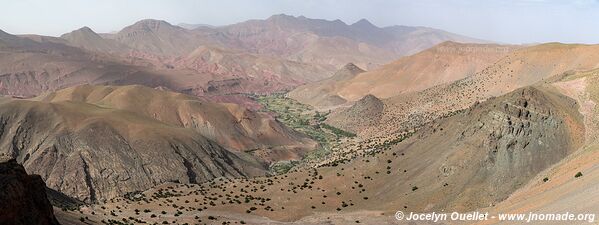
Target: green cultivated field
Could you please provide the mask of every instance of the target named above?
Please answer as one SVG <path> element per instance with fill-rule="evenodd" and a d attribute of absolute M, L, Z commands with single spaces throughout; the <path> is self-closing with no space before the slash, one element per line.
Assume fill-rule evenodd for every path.
<path fill-rule="evenodd" d="M 319 142 L 321 147 L 311 153 L 305 158 L 306 160 L 320 158 L 330 153 L 332 147 L 336 145 L 344 138 L 352 138 L 356 136 L 355 134 L 340 129 L 324 123 L 329 113 L 330 112 L 316 112 L 311 106 L 305 105 L 289 98 L 286 98 L 284 94 L 272 94 L 274 95 L 260 96 L 256 97 L 256 99 L 260 104 L 264 106 L 264 111 L 268 111 L 274 113 L 278 121 L 293 129 L 306 135 Z"/>

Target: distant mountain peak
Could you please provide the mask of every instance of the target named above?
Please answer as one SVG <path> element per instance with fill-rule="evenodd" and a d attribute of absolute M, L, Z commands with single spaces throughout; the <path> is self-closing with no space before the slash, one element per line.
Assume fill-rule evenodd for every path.
<path fill-rule="evenodd" d="M 354 64 L 352 63 L 348 63 L 337 71 L 335 73 L 331 78 L 331 79 L 336 80 L 345 80 L 350 79 L 354 77 L 358 74 L 365 72 L 365 71 Z"/>
<path fill-rule="evenodd" d="M 0 29 L 0 37 L 7 36 L 14 36 Z"/>
<path fill-rule="evenodd" d="M 73 41 L 73 39 L 82 38 L 88 38 L 97 39 L 101 39 L 101 37 L 90 28 L 86 26 L 85 26 L 75 30 L 74 30 L 69 33 L 68 33 L 61 35 L 61 38 Z"/>
<path fill-rule="evenodd" d="M 171 24 L 163 20 L 153 19 L 143 19 L 135 23 L 136 24 L 144 25 L 151 24 L 159 23 L 171 25 Z"/>
<path fill-rule="evenodd" d="M 79 28 L 77 31 L 91 32 L 95 33 L 92 29 L 86 26 Z"/>
<path fill-rule="evenodd" d="M 1 30 L 0 31 L 0 40 L 2 40 L 6 37 L 9 35 L 5 32 Z"/>
<path fill-rule="evenodd" d="M 194 24 L 184 23 L 180 23 L 176 25 L 176 26 L 184 28 L 190 30 L 196 29 L 202 27 L 209 28 L 211 29 L 217 27 L 212 25 L 206 24 Z"/>
<path fill-rule="evenodd" d="M 83 27 L 78 29 L 71 32 L 72 33 L 79 33 L 92 35 L 99 36 L 97 33 L 90 28 L 86 26 Z"/>
<path fill-rule="evenodd" d="M 297 18 L 291 15 L 283 14 L 277 14 L 273 15 L 266 20 L 281 19 L 295 19 Z"/>
<path fill-rule="evenodd" d="M 335 19 L 337 20 L 333 20 L 332 22 L 339 25 L 343 25 L 346 26 L 347 24 L 341 20 L 339 19 Z"/>
<path fill-rule="evenodd" d="M 175 26 L 163 20 L 149 19 L 143 19 L 145 20 L 141 20 L 130 26 L 132 28 L 147 30 L 157 30 L 161 28 L 162 27 L 175 27 Z"/>
<path fill-rule="evenodd" d="M 363 18 L 351 25 L 352 26 L 360 28 L 379 28 L 376 26 L 366 19 Z"/>

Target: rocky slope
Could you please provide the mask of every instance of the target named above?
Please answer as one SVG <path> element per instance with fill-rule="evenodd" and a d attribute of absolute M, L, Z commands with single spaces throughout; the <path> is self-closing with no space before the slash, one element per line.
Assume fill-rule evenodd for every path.
<path fill-rule="evenodd" d="M 599 122 L 597 118 L 598 110 L 596 103 L 598 99 L 599 70 L 592 70 L 566 74 L 548 81 L 544 85 L 556 88 L 559 92 L 576 100 L 579 106 L 579 110 L 583 117 L 585 129 L 584 141 L 585 145 L 576 152 L 538 175 L 529 183 L 506 200 L 494 207 L 488 209 L 493 212 L 510 213 L 518 213 L 530 211 L 542 213 L 549 213 L 567 211 L 571 213 L 595 213 L 599 208 L 597 203 L 589 200 L 599 196 L 597 178 L 599 167 L 599 148 L 597 147 Z M 587 218 L 579 223 L 592 222 Z M 581 171 L 582 177 L 574 176 Z"/>
<path fill-rule="evenodd" d="M 128 192 L 145 189 L 164 182 L 172 181 L 184 183 L 200 182 L 222 176 L 237 177 L 260 175 L 265 173 L 264 166 L 248 154 L 230 152 L 192 129 L 167 124 L 129 111 L 103 107 L 87 103 L 70 101 L 49 102 L 3 98 L 0 103 L 0 154 L 12 158 L 16 158 L 31 173 L 39 174 L 46 182 L 49 187 L 75 198 L 88 202 L 96 202 L 123 195 Z"/>
<path fill-rule="evenodd" d="M 409 159 L 409 151 L 413 151 L 415 157 L 427 159 L 428 163 L 414 162 L 414 166 L 421 168 L 419 177 L 409 183 L 419 186 L 419 192 L 411 204 L 420 204 L 423 210 L 438 210 L 446 207 L 465 211 L 496 204 L 507 198 L 511 193 L 521 187 L 540 172 L 563 159 L 581 147 L 584 141 L 581 137 L 585 130 L 576 102 L 558 93 L 554 90 L 537 87 L 528 87 L 523 89 L 519 89 L 509 94 L 472 107 L 465 112 L 426 127 L 415 135 L 415 138 L 399 145 L 399 149 L 404 148 Z M 432 181 L 432 176 L 440 180 Z M 444 198 L 439 196 L 454 196 Z M 429 160 L 436 157 L 440 159 Z"/>
<path fill-rule="evenodd" d="M 14 160 L 10 160 L 6 161 L 2 156 L 0 159 L 0 224 L 23 225 L 35 224 L 44 225 L 57 225 L 59 224 L 53 213 L 53 209 L 48 200 L 46 194 L 46 188 L 44 183 L 40 176 L 36 175 L 28 175 L 23 167 Z"/>

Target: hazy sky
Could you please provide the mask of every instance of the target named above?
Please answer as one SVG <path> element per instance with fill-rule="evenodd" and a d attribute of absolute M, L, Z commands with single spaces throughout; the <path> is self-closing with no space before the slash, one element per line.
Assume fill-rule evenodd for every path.
<path fill-rule="evenodd" d="M 251 19 L 263 19 L 275 14 L 283 13 L 297 16 L 302 15 L 310 18 L 339 19 L 350 24 L 364 17 L 379 26 L 402 25 L 413 25 L 433 27 L 473 37 L 507 43 L 525 43 L 559 41 L 560 42 L 599 43 L 599 0 L 214 0 L 210 1 L 206 0 L 0 0 L 0 29 L 10 33 L 19 34 L 32 33 L 56 36 L 83 26 L 89 26 L 97 32 L 107 32 L 116 31 L 141 19 L 150 18 L 165 20 L 173 24 L 184 23 L 196 23 L 216 25 L 225 25 Z"/>

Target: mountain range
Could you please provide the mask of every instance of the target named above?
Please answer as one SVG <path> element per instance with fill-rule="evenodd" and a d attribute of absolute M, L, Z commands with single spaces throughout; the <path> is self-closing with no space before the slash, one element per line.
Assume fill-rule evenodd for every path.
<path fill-rule="evenodd" d="M 30 35 L 19 37 L 2 32 L 2 39 L 5 47 L 12 47 L 12 54 L 23 54 L 23 48 L 31 55 L 35 54 L 35 60 L 64 60 L 66 64 L 71 64 L 73 59 L 58 58 L 64 56 L 78 54 L 77 59 L 90 58 L 81 64 L 100 64 L 105 61 L 118 61 L 121 67 L 139 66 L 157 75 L 177 73 L 182 75 L 156 79 L 167 79 L 162 86 L 170 85 L 174 90 L 183 90 L 200 95 L 209 94 L 218 89 L 217 94 L 267 92 L 286 90 L 306 82 L 319 80 L 331 76 L 333 71 L 349 62 L 368 68 L 373 68 L 404 55 L 409 55 L 444 41 L 483 42 L 478 40 L 431 28 L 394 26 L 382 28 L 377 27 L 365 20 L 349 25 L 339 21 L 331 21 L 284 15 L 276 15 L 264 20 L 254 20 L 221 27 L 201 26 L 191 30 L 176 26 L 164 21 L 147 19 L 126 27 L 118 32 L 109 34 L 99 34 L 87 27 L 65 34 L 58 38 Z M 47 73 L 50 77 L 66 75 L 53 73 L 44 68 L 34 68 L 45 63 L 35 63 L 34 67 L 29 69 L 17 68 L 1 72 L 7 74 L 32 73 L 36 69 L 38 73 Z M 108 69 L 93 65 L 89 65 L 99 70 L 81 76 L 80 80 L 97 81 L 86 76 L 96 76 Z M 51 86 L 55 80 L 42 80 L 35 75 L 32 79 L 42 86 Z M 122 71 L 110 72 L 119 74 L 121 82 L 127 83 L 129 78 L 123 78 L 127 72 Z M 27 94 L 39 94 L 42 90 L 37 90 Z M 59 55 L 51 54 L 59 50 L 64 52 Z M 136 68 L 126 68 L 129 73 Z M 77 49 L 65 47 L 65 45 L 77 47 Z M 88 65 L 78 65 L 75 67 L 83 67 Z"/>
<path fill-rule="evenodd" d="M 8 222 L 58 224 L 198 224 L 397 224 L 394 214 L 399 210 L 410 212 L 488 211 L 493 213 L 539 211 L 548 213 L 565 209 L 579 213 L 597 211 L 599 204 L 588 200 L 598 195 L 597 106 L 599 75 L 599 45 L 548 43 L 532 45 L 498 44 L 427 27 L 392 26 L 379 27 L 364 19 L 349 25 L 342 21 L 280 15 L 223 26 L 196 24 L 173 25 L 163 20 L 144 19 L 113 33 L 97 33 L 87 26 L 57 37 L 34 35 L 15 35 L 0 31 L 0 200 L 0 207 L 11 214 L 0 214 L 0 225 Z M 31 208 L 31 218 L 21 215 Z M 484 224 L 502 223 L 494 219 Z"/>

